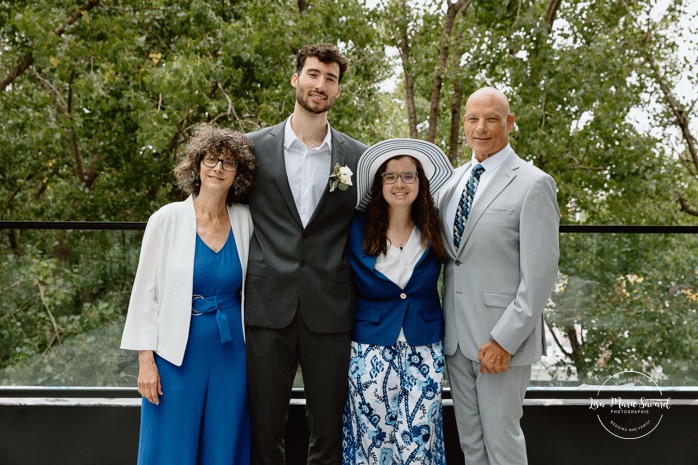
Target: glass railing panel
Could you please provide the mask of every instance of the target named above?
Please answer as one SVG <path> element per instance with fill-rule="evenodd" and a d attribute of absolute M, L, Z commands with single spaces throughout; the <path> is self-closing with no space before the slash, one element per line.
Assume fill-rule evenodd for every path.
<path fill-rule="evenodd" d="M 560 386 L 598 385 L 621 371 L 630 370 L 650 376 L 660 386 L 698 386 L 698 367 L 694 361 L 698 349 L 698 236 L 692 229 L 666 228 L 679 233 L 666 233 L 660 228 L 638 228 L 636 232 L 597 232 L 593 233 L 575 232 L 560 234 L 561 253 L 558 282 L 545 312 L 547 325 L 546 337 L 548 353 L 533 369 L 533 385 Z"/>
<path fill-rule="evenodd" d="M 0 269 L 0 339 L 0 386 L 135 386 L 137 374 L 137 353 L 118 349 L 142 237 L 142 225 L 135 225 L 129 230 L 64 230 L 2 229 Z"/>
<path fill-rule="evenodd" d="M 560 237 L 561 254 L 559 279 L 545 312 L 547 355 L 534 366 L 531 387 L 573 387 L 599 385 L 619 371 L 632 370 L 648 375 L 661 386 L 698 386 L 698 367 L 694 362 L 698 346 L 698 228 L 595 228 L 563 228 Z M 71 229 L 23 229 L 0 222 L 0 296 L 0 386 L 45 386 L 132 387 L 136 385 L 137 353 L 118 349 L 141 242 L 143 224 L 127 224 L 116 230 L 82 229 L 77 224 Z M 294 385 L 303 386 L 299 375 Z"/>

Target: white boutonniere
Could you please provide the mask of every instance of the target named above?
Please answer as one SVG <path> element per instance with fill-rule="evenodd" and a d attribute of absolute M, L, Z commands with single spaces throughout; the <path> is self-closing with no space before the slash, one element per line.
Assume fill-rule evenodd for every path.
<path fill-rule="evenodd" d="M 338 162 L 334 167 L 332 172 L 329 178 L 329 184 L 330 192 L 332 192 L 339 187 L 339 190 L 344 191 L 348 189 L 348 187 L 353 185 L 351 179 L 353 173 L 348 166 L 340 167 Z"/>

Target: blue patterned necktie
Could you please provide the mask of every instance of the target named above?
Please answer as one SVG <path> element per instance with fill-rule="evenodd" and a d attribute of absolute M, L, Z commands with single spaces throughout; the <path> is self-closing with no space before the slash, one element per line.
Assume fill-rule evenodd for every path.
<path fill-rule="evenodd" d="M 477 164 L 473 169 L 461 196 L 456 213 L 455 218 L 453 232 L 453 242 L 457 250 L 460 246 L 461 238 L 464 231 L 464 227 L 470 213 L 474 196 L 478 186 L 481 174 L 486 170 L 481 164 Z"/>

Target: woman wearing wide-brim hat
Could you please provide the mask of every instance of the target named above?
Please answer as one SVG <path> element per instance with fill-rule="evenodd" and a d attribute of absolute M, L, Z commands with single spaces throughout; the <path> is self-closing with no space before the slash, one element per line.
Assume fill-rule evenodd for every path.
<path fill-rule="evenodd" d="M 442 342 L 444 321 L 437 286 L 444 251 L 433 195 L 454 173 L 447 156 L 433 143 L 412 139 L 389 139 L 369 147 L 359 160 L 357 168 L 357 213 L 350 228 L 348 250 L 355 291 L 355 317 L 349 377 L 349 389 L 343 427 L 343 464 L 422 463 L 445 464 L 441 397 L 444 369 L 444 358 Z"/>

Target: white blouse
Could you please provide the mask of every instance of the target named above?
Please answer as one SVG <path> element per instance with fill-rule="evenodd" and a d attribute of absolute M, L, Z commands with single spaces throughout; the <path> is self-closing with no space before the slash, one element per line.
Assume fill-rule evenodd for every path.
<path fill-rule="evenodd" d="M 407 242 L 402 248 L 388 242 L 387 254 L 380 254 L 377 258 L 374 268 L 402 289 L 406 287 L 413 273 L 414 268 L 426 250 L 421 241 L 421 235 L 418 228 L 414 227 L 410 236 Z M 401 343 L 406 341 L 402 328 L 398 339 Z"/>

